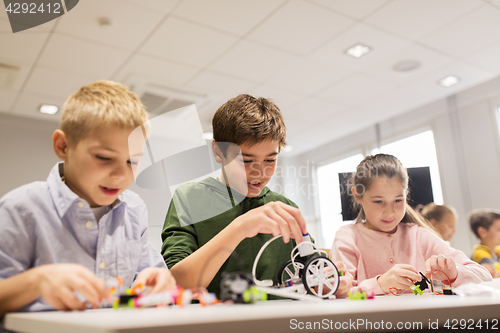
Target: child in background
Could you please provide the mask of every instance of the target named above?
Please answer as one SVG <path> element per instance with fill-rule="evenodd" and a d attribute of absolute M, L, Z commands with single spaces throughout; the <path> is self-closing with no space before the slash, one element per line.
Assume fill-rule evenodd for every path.
<path fill-rule="evenodd" d="M 500 211 L 483 209 L 473 210 L 469 215 L 469 220 L 470 226 L 475 235 L 480 239 L 481 244 L 475 245 L 472 257 L 473 260 L 487 268 L 493 278 L 500 277 Z"/>
<path fill-rule="evenodd" d="M 54 132 L 52 140 L 55 153 L 63 161 L 54 166 L 45 182 L 34 182 L 18 188 L 6 194 L 0 201 L 0 318 L 6 312 L 19 310 L 30 311 L 53 309 L 68 310 L 85 309 L 84 298 L 88 303 L 95 304 L 109 296 L 104 283 L 107 278 L 121 276 L 124 286 L 130 287 L 133 281 L 153 287 L 151 293 L 175 288 L 175 281 L 166 267 L 162 257 L 148 241 L 148 222 L 146 206 L 139 196 L 127 189 L 134 179 L 133 168 L 138 168 L 138 162 L 143 153 L 144 137 L 129 141 L 131 131 L 147 122 L 147 115 L 138 97 L 121 84 L 109 81 L 99 81 L 82 87 L 69 97 L 65 104 L 59 129 Z"/>
<path fill-rule="evenodd" d="M 279 153 L 286 143 L 286 128 L 279 108 L 271 100 L 245 95 L 240 95 L 223 104 L 215 113 L 212 121 L 214 138 L 212 149 L 216 161 L 222 165 L 222 172 L 218 178 L 209 177 L 199 182 L 185 184 L 176 189 L 167 213 L 162 234 L 162 253 L 169 268 L 182 287 L 187 288 L 202 286 L 220 296 L 221 273 L 245 270 L 250 273 L 257 253 L 266 242 L 274 236 L 281 234 L 284 241 L 274 241 L 263 254 L 257 268 L 256 277 L 260 280 L 277 280 L 279 269 L 288 260 L 295 245 L 291 238 L 300 243 L 306 230 L 306 224 L 300 211 L 292 201 L 280 194 L 272 191 L 266 186 L 275 172 Z M 345 280 L 340 283 L 336 296 L 346 296 L 350 288 L 350 280 Z M 343 263 L 336 262 L 338 269 L 344 270 Z M 239 259 L 232 257 L 231 252 L 237 252 Z"/>
<path fill-rule="evenodd" d="M 354 174 L 351 191 L 357 203 L 361 208 L 355 224 L 342 227 L 337 231 L 331 252 L 332 260 L 342 260 L 354 278 L 352 292 L 359 291 L 374 292 L 378 294 L 387 294 L 394 288 L 403 291 L 407 290 L 417 281 L 422 281 L 419 272 L 448 284 L 448 277 L 453 287 L 468 282 L 478 282 L 492 280 L 487 270 L 470 260 L 460 251 L 453 249 L 433 232 L 431 227 L 406 203 L 408 192 L 408 175 L 406 170 L 398 159 L 391 155 L 379 154 L 366 157 L 358 166 Z"/>
<path fill-rule="evenodd" d="M 433 203 L 429 203 L 423 207 L 420 211 L 420 213 L 430 224 L 438 233 L 441 238 L 446 241 L 450 241 L 452 237 L 456 232 L 457 216 L 458 215 L 455 209 L 451 206 L 445 204 L 441 205 L 437 205 Z"/>

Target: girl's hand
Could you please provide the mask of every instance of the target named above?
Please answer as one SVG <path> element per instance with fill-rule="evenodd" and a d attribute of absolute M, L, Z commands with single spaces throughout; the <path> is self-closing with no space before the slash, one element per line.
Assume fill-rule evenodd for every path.
<path fill-rule="evenodd" d="M 377 281 L 382 290 L 386 293 L 389 293 L 389 288 L 395 288 L 400 290 L 404 290 L 408 289 L 417 281 L 421 281 L 421 277 L 417 270 L 413 266 L 406 264 L 396 264 L 390 269 L 385 273 L 379 277 Z"/>
<path fill-rule="evenodd" d="M 430 278 L 432 272 L 432 278 L 448 283 L 448 277 L 452 284 L 456 279 L 458 275 L 458 271 L 455 263 L 453 257 L 447 257 L 443 255 L 433 255 L 425 262 L 426 272 L 426 277 Z M 441 273 L 442 272 L 446 274 L 446 276 Z M 436 272 L 440 270 L 441 272 Z"/>

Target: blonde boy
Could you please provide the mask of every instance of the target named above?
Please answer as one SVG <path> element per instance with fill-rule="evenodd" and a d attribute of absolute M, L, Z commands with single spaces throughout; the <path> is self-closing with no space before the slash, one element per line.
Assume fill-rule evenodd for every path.
<path fill-rule="evenodd" d="M 162 258 L 148 241 L 146 206 L 139 196 L 127 189 L 134 179 L 133 171 L 142 155 L 143 139 L 129 141 L 129 135 L 133 129 L 147 122 L 147 115 L 138 97 L 121 84 L 109 81 L 99 81 L 82 87 L 69 97 L 65 104 L 59 129 L 54 132 L 52 139 L 55 153 L 63 161 L 55 165 L 45 182 L 34 182 L 13 190 L 0 199 L 0 316 L 9 311 L 32 311 L 50 309 L 74 310 L 86 308 L 82 298 L 92 305 L 109 296 L 104 283 L 107 278 L 121 276 L 125 286 L 130 286 L 134 281 L 154 286 L 153 292 L 175 287 L 175 281 L 166 267 Z"/>

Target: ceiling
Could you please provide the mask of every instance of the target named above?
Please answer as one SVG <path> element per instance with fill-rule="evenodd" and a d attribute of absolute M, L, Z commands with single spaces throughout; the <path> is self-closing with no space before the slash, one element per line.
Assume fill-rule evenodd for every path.
<path fill-rule="evenodd" d="M 288 141 L 295 149 L 290 154 L 295 155 L 348 134 L 496 77 L 500 74 L 500 0 L 180 0 L 81 0 L 73 10 L 55 20 L 22 32 L 12 33 L 6 13 L 0 12 L 0 64 L 20 68 L 11 86 L 0 90 L 0 113 L 57 121 L 61 115 L 50 116 L 38 113 L 37 109 L 41 103 L 62 105 L 67 96 L 84 84 L 100 79 L 117 80 L 139 90 L 148 85 L 207 97 L 198 107 L 204 130 L 210 130 L 212 113 L 227 99 L 243 93 L 273 98 L 283 111 L 288 131 Z M 357 59 L 346 55 L 345 50 L 359 42 L 370 46 L 372 51 Z M 398 73 L 391 68 L 403 60 L 417 60 L 422 64 L 418 69 L 405 73 Z M 457 85 L 447 88 L 438 85 L 437 80 L 453 74 L 462 80 Z M 103 17 L 111 19 L 111 26 L 103 27 L 97 22 Z"/>

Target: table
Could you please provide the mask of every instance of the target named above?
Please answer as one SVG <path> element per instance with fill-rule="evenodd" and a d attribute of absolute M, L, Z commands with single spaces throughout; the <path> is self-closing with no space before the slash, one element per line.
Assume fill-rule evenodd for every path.
<path fill-rule="evenodd" d="M 173 306 L 162 308 L 134 309 L 100 309 L 81 312 L 64 312 L 12 313 L 5 316 L 4 324 L 6 329 L 23 332 L 78 333 L 89 332 L 100 333 L 135 332 L 148 333 L 163 332 L 290 332 L 302 330 L 313 331 L 322 331 L 332 328 L 342 332 L 352 331 L 361 332 L 373 330 L 380 332 L 386 329 L 408 329 L 413 330 L 434 328 L 445 325 L 447 320 L 450 327 L 455 323 L 459 329 L 460 319 L 477 324 L 480 319 L 483 327 L 487 322 L 491 329 L 496 320 L 496 327 L 500 333 L 500 297 L 482 296 L 467 297 L 426 295 L 412 295 L 394 296 L 379 296 L 372 300 L 356 300 L 342 299 L 317 302 L 293 301 L 272 301 L 255 304 L 245 304 L 231 305 L 221 304 L 205 307 L 198 305 L 192 305 L 182 308 Z"/>

